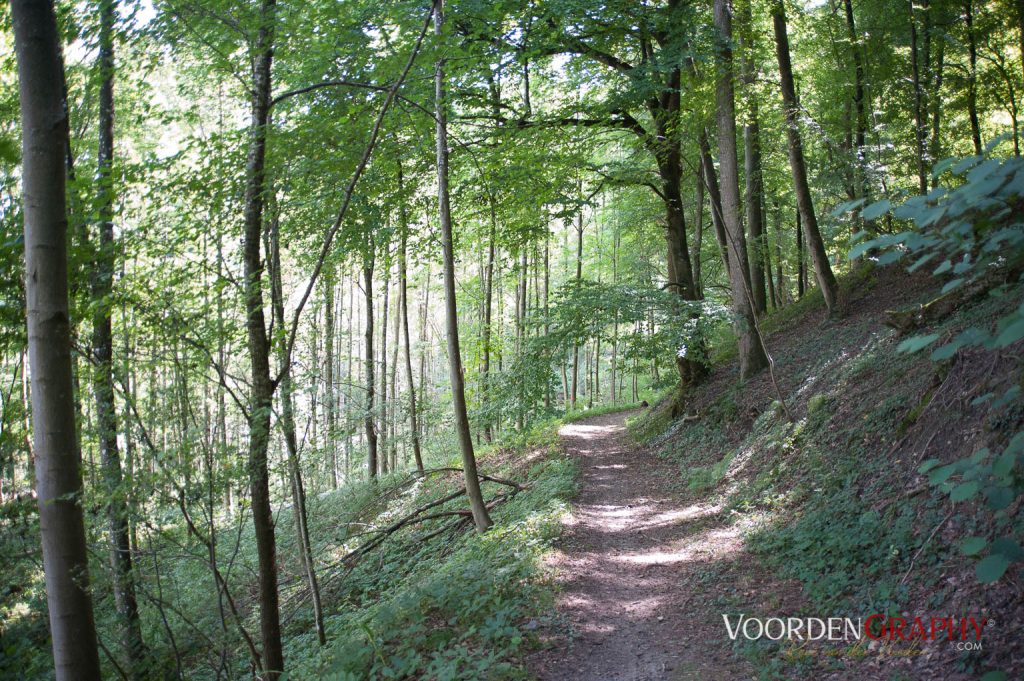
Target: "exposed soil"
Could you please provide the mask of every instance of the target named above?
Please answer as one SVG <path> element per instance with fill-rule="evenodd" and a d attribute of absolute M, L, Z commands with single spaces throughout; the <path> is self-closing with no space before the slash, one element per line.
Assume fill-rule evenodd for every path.
<path fill-rule="evenodd" d="M 618 413 L 564 426 L 560 433 L 567 450 L 582 466 L 581 492 L 561 542 L 549 561 L 562 588 L 557 609 L 566 621 L 547 636 L 548 648 L 532 657 L 531 669 L 541 681 L 751 679 L 752 671 L 731 653 L 714 585 L 702 586 L 714 564 L 714 571 L 741 569 L 729 581 L 734 586 L 752 581 L 757 566 L 737 563 L 742 546 L 738 530 L 723 521 L 716 506 L 687 502 L 671 488 L 677 471 L 647 450 L 632 445 L 623 425 L 628 414 Z"/>

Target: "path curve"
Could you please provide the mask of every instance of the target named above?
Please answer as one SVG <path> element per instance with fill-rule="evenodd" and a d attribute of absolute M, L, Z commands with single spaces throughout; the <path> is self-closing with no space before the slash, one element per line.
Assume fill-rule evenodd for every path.
<path fill-rule="evenodd" d="M 547 648 L 530 659 L 531 672 L 541 681 L 635 681 L 751 678 L 750 670 L 731 653 L 720 613 L 700 589 L 701 574 L 711 563 L 728 564 L 736 559 L 742 546 L 738 533 L 720 520 L 718 507 L 681 500 L 671 487 L 679 478 L 678 469 L 631 442 L 624 421 L 636 411 L 594 417 L 562 428 L 559 434 L 567 451 L 581 466 L 580 492 L 562 539 L 548 560 L 561 587 L 557 608 L 569 631 L 554 631 L 547 639 Z"/>

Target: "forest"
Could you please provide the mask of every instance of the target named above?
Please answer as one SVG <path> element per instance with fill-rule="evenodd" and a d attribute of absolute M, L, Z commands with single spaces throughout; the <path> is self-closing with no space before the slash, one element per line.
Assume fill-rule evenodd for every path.
<path fill-rule="evenodd" d="M 11 0 L 0 4 L 0 671 L 2 679 L 288 679 L 561 680 L 812 679 L 1015 679 L 1024 672 L 1024 160 L 1024 0 L 306 0 Z"/>

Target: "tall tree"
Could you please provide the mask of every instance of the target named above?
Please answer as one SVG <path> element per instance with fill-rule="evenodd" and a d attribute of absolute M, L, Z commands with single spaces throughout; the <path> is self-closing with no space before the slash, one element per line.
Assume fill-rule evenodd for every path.
<path fill-rule="evenodd" d="M 99 100 L 98 195 L 99 237 L 92 277 L 93 313 L 93 352 L 95 364 L 93 379 L 100 456 L 107 502 L 113 592 L 122 630 L 121 642 L 128 675 L 135 679 L 143 673 L 144 647 L 135 590 L 130 539 L 128 510 L 117 438 L 118 430 L 113 377 L 112 288 L 115 266 L 114 227 L 113 223 L 114 193 L 112 170 L 114 151 L 114 37 L 116 9 L 114 0 L 104 0 L 100 6 L 99 60 L 100 82 Z"/>
<path fill-rule="evenodd" d="M 364 418 L 364 428 L 367 445 L 367 466 L 369 479 L 375 480 L 378 472 L 378 438 L 375 420 L 375 403 L 376 399 L 373 294 L 373 282 L 375 259 L 375 243 L 371 235 L 368 241 L 368 252 L 364 257 L 363 271 L 365 304 L 365 329 L 364 333 L 365 371 L 365 386 L 366 396 Z"/>
<path fill-rule="evenodd" d="M 755 314 L 763 314 L 767 308 L 765 272 L 765 223 L 762 208 L 764 189 L 762 170 L 759 112 L 756 88 L 757 73 L 751 0 L 741 0 L 742 51 L 741 66 L 741 77 L 745 92 L 746 107 L 743 130 L 744 146 L 745 215 L 748 237 L 748 261 L 754 310 Z"/>
<path fill-rule="evenodd" d="M 53 656 L 57 681 L 99 680 L 101 676 L 95 625 L 89 587 L 88 556 L 82 508 L 81 453 L 77 439 L 72 374 L 70 319 L 68 301 L 67 218 L 65 200 L 65 151 L 68 146 L 69 123 L 64 101 L 61 45 L 51 0 L 11 0 L 18 76 L 22 127 L 22 170 L 25 260 L 25 285 L 31 389 L 33 447 L 42 549 Z"/>
<path fill-rule="evenodd" d="M 730 265 L 729 274 L 739 353 L 741 380 L 745 380 L 767 366 L 768 360 L 757 333 L 753 301 L 747 269 L 747 247 L 741 218 L 737 153 L 732 50 L 730 43 L 732 39 L 732 9 L 730 0 L 714 0 L 714 20 L 718 35 L 716 60 L 717 68 L 716 93 L 718 138 L 722 209 Z"/>
<path fill-rule="evenodd" d="M 246 320 L 250 367 L 248 469 L 259 569 L 259 592 L 263 677 L 269 681 L 277 678 L 284 671 L 284 663 L 280 623 L 275 528 L 270 496 L 268 452 L 272 405 L 275 386 L 270 374 L 270 342 L 265 321 L 262 277 L 264 266 L 261 250 L 266 186 L 266 146 L 270 116 L 271 84 L 276 0 L 261 0 L 258 27 L 252 47 L 251 114 L 245 176 L 243 254 Z"/>
<path fill-rule="evenodd" d="M 783 0 L 776 0 L 772 10 L 787 136 L 788 150 L 793 183 L 805 241 L 810 252 L 817 282 L 822 291 L 827 310 L 834 315 L 841 313 L 838 286 L 828 258 L 816 218 L 808 180 L 801 136 L 798 125 L 798 109 L 791 61 L 786 18 Z"/>
<path fill-rule="evenodd" d="M 409 404 L 409 429 L 415 464 L 419 473 L 424 471 L 419 431 L 416 391 L 413 374 L 412 351 L 410 340 L 408 306 L 408 276 L 407 247 L 409 226 L 407 208 L 404 196 L 402 166 L 399 161 L 397 174 L 400 199 L 399 207 L 400 237 L 399 263 L 401 320 L 403 338 L 405 367 Z"/>
<path fill-rule="evenodd" d="M 435 92 L 436 144 L 436 159 L 438 186 L 438 200 L 443 256 L 443 274 L 450 378 L 456 429 L 462 458 L 466 490 L 477 532 L 485 532 L 492 524 L 490 517 L 482 496 L 466 403 L 457 313 L 453 235 L 449 190 L 448 132 L 447 127 L 447 103 L 445 95 L 445 60 L 443 54 L 439 54 L 435 66 L 434 78 Z M 444 0 L 437 0 L 434 16 L 435 35 L 438 39 L 438 49 L 443 50 L 444 22 Z"/>

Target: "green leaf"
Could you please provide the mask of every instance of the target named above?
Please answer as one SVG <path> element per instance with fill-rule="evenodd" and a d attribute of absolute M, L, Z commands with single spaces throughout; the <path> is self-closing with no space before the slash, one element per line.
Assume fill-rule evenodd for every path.
<path fill-rule="evenodd" d="M 887 199 L 883 199 L 869 205 L 862 210 L 861 215 L 865 220 L 874 220 L 888 212 L 892 207 L 891 202 Z"/>
<path fill-rule="evenodd" d="M 960 546 L 961 551 L 966 555 L 971 556 L 976 555 L 982 551 L 988 543 L 986 538 L 975 536 L 968 537 L 961 541 Z"/>
<path fill-rule="evenodd" d="M 965 279 L 961 277 L 958 277 L 946 283 L 941 290 L 940 293 L 944 294 L 958 287 L 963 283 Z"/>
<path fill-rule="evenodd" d="M 897 352 L 904 353 L 914 353 L 926 347 L 934 342 L 939 338 L 939 334 L 922 335 L 914 336 L 904 340 L 897 347 Z"/>
<path fill-rule="evenodd" d="M 995 476 L 1000 477 L 1007 475 L 1012 471 L 1016 463 L 1016 453 L 1008 449 L 998 456 L 993 465 L 992 471 Z"/>
<path fill-rule="evenodd" d="M 1000 579 L 1010 565 L 1010 561 L 1004 556 L 999 553 L 994 555 L 990 555 L 980 561 L 976 566 L 976 576 L 979 582 L 986 584 L 995 582 Z"/>
<path fill-rule="evenodd" d="M 1007 452 L 1011 452 L 1015 454 L 1024 453 L 1024 431 L 1017 433 L 1012 437 L 1005 450 Z"/>
<path fill-rule="evenodd" d="M 919 466 L 918 471 L 919 473 L 924 474 L 928 472 L 934 468 L 942 462 L 938 458 L 932 458 L 925 461 Z"/>
<path fill-rule="evenodd" d="M 991 549 L 991 554 L 996 554 L 1001 555 L 1012 561 L 1018 561 L 1024 558 L 1024 553 L 1017 541 L 1009 537 L 1002 537 L 992 542 Z"/>
<path fill-rule="evenodd" d="M 979 482 L 972 480 L 961 484 L 954 488 L 950 495 L 950 499 L 955 503 L 965 501 L 976 495 L 979 490 Z"/>
<path fill-rule="evenodd" d="M 949 359 L 954 356 L 961 346 L 961 343 L 955 341 L 939 347 L 931 353 L 930 358 L 933 361 L 943 361 Z"/>
<path fill-rule="evenodd" d="M 929 483 L 932 485 L 938 485 L 946 481 L 950 476 L 956 472 L 957 468 L 957 464 L 948 464 L 946 465 L 931 471 L 929 474 Z"/>
<path fill-rule="evenodd" d="M 996 338 L 994 344 L 998 348 L 1003 348 L 1019 340 L 1024 337 L 1024 317 L 1018 317 L 1015 321 L 1007 325 Z"/>
<path fill-rule="evenodd" d="M 862 242 L 855 245 L 851 248 L 848 254 L 848 260 L 855 260 L 863 256 L 868 251 L 877 246 L 876 240 L 870 240 L 868 241 Z"/>

